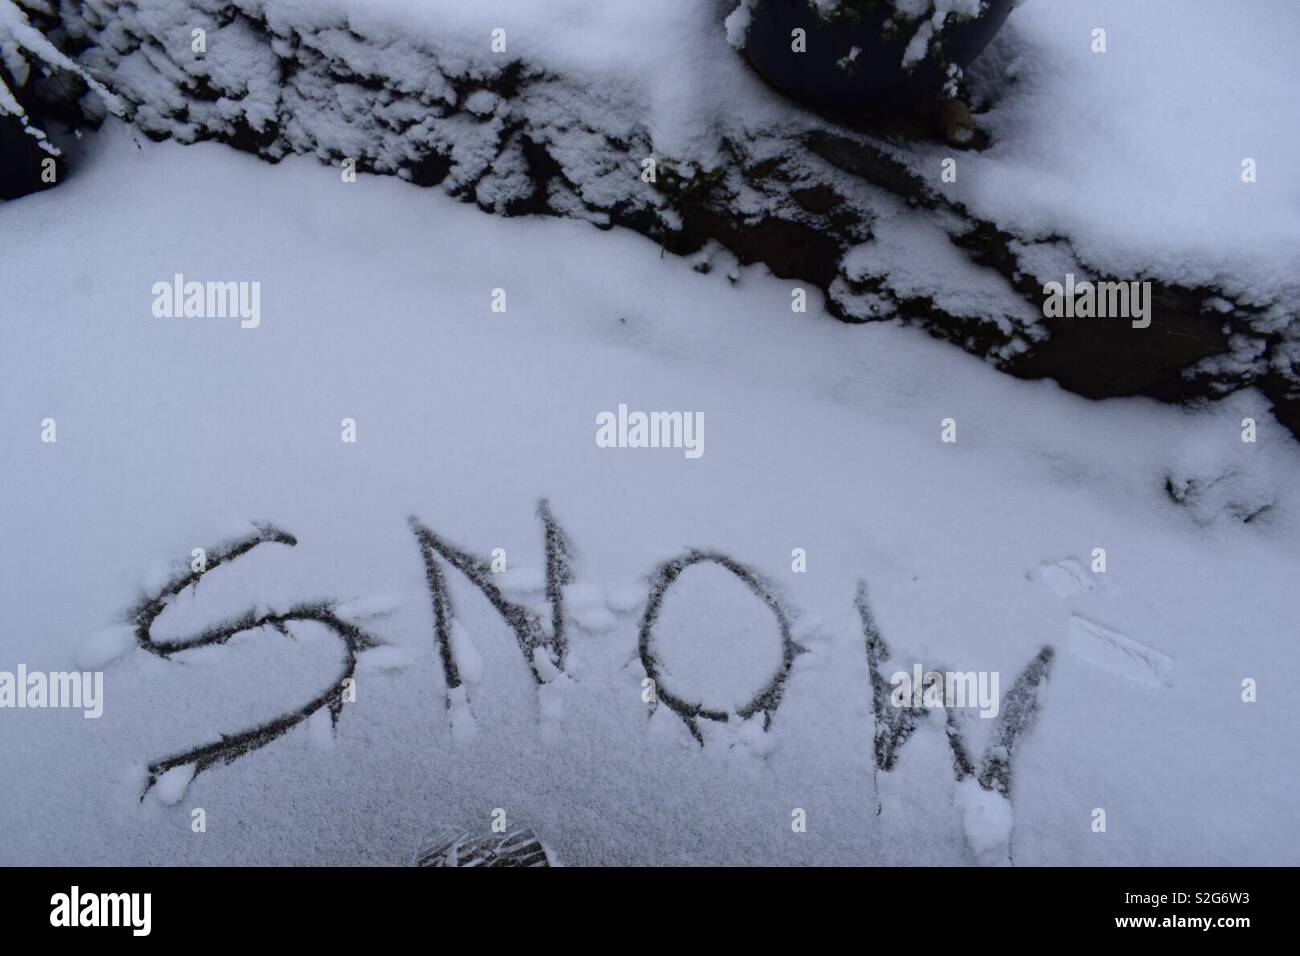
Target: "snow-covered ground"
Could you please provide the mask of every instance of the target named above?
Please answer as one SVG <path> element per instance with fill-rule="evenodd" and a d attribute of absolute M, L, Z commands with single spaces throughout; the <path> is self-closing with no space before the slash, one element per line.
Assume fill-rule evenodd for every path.
<path fill-rule="evenodd" d="M 981 121 L 994 138 L 990 150 L 961 158 L 962 174 L 945 188 L 978 214 L 1019 235 L 1066 236 L 1077 253 L 1105 275 L 1152 275 L 1188 286 L 1220 285 L 1247 302 L 1282 298 L 1293 317 L 1300 302 L 1300 279 L 1291 265 L 1300 260 L 1300 182 L 1287 159 L 1300 145 L 1300 129 L 1286 118 L 1300 115 L 1300 82 L 1292 65 L 1300 37 L 1300 10 L 1288 0 L 1257 0 L 1237 6 L 1212 0 L 1076 3 L 1059 0 L 1025 0 L 1014 11 L 1005 31 L 971 70 L 996 102 Z M 1243 179 L 1244 161 L 1251 160 L 1252 182 Z"/>
<path fill-rule="evenodd" d="M 80 174 L 54 190 L 1 206 L 0 441 L 0 670 L 65 670 L 106 656 L 103 717 L 67 710 L 0 709 L 0 863 L 406 863 L 424 838 L 448 824 L 485 832 L 495 808 L 536 831 L 565 863 L 1300 863 L 1300 818 L 1293 812 L 1300 751 L 1286 694 L 1300 683 L 1295 631 L 1300 451 L 1250 391 L 1198 411 L 1133 400 L 1087 403 L 1048 384 L 1013 381 L 947 346 L 891 324 L 852 327 L 791 309 L 792 284 L 752 268 L 701 275 L 643 238 L 575 222 L 499 219 L 389 178 L 349 182 L 309 158 L 271 166 L 221 147 L 137 144 L 116 121 L 86 140 Z M 651 574 L 690 547 L 720 552 L 767 580 L 801 646 L 771 721 L 700 722 L 701 747 L 672 709 L 645 703 L 638 640 Z M 1003 694 L 1045 645 L 1055 649 L 1037 720 L 1015 750 L 1009 801 L 955 778 L 940 711 L 931 712 L 887 772 L 874 772 L 871 685 L 856 592 L 862 580 L 895 669 L 998 671 Z M 265 746 L 192 777 L 184 767 L 142 795 L 147 765 L 297 710 L 335 681 L 344 646 L 323 626 L 300 622 L 161 659 L 108 632 L 200 549 L 247 536 L 250 521 L 274 523 L 298 544 L 262 544 L 186 589 L 153 625 L 154 641 L 184 640 L 230 617 L 325 600 L 386 646 L 360 652 L 356 690 L 332 733 L 324 710 Z M 664 597 L 653 635 L 665 689 L 721 710 L 752 696 L 782 663 L 777 620 L 733 574 L 704 563 L 686 569 Z M 439 664 L 425 567 L 408 516 L 477 557 L 506 550 L 502 589 L 546 621 L 542 497 L 574 547 L 565 672 L 536 687 L 510 628 L 461 572 L 442 565 L 455 608 L 452 649 L 465 684 L 450 696 Z M 242 329 L 237 318 L 155 318 L 152 287 L 178 273 L 195 280 L 261 282 L 260 325 Z M 704 413 L 703 451 L 597 447 L 596 417 L 620 406 Z M 997 724 L 965 709 L 953 719 L 978 760 Z M 1259 420 L 1259 442 L 1240 441 L 1243 417 Z M 957 443 L 940 441 L 942 419 L 956 419 Z M 1258 681 L 1258 702 L 1242 702 L 1243 679 Z M 192 810 L 206 810 L 207 833 L 191 832 Z M 792 572 L 793 548 L 806 550 L 807 572 Z M 344 418 L 356 420 L 356 443 L 340 440 Z M 1106 549 L 1106 573 L 1092 572 L 1094 548 Z M 58 441 L 42 443 L 43 420 L 53 418 Z M 807 832 L 792 832 L 794 809 L 806 811 Z"/>

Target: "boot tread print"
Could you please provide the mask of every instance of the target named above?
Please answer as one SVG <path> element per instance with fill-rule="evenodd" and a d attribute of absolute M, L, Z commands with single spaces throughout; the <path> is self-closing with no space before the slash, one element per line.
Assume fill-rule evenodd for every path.
<path fill-rule="evenodd" d="M 551 856 L 531 828 L 521 828 L 505 834 L 493 834 L 472 838 L 465 829 L 448 825 L 440 829 L 417 851 L 415 865 L 422 867 L 551 867 Z"/>

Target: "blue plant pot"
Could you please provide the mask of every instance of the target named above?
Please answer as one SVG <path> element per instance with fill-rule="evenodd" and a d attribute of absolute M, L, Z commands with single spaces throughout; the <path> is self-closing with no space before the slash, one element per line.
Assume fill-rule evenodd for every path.
<path fill-rule="evenodd" d="M 831 19 L 820 17 L 810 0 L 754 0 L 743 52 L 750 64 L 771 85 L 800 102 L 818 110 L 852 118 L 884 117 L 917 110 L 941 97 L 951 63 L 963 68 L 976 58 L 1005 23 L 1014 0 L 986 0 L 979 16 L 957 21 L 954 14 L 930 44 L 927 56 L 905 69 L 902 64 L 907 47 L 923 21 L 891 22 L 896 10 L 890 0 L 845 0 L 844 7 Z M 792 33 L 797 27 L 806 31 L 806 53 L 792 50 Z"/>

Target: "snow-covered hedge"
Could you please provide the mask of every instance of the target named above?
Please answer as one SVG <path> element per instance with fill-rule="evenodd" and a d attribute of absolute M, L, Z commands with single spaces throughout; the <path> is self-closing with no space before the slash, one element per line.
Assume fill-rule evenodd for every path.
<path fill-rule="evenodd" d="M 42 33 L 32 25 L 25 10 L 18 5 L 18 0 L 0 0 L 0 116 L 12 116 L 22 125 L 24 132 L 36 140 L 40 148 L 52 156 L 60 156 L 60 151 L 49 139 L 44 131 L 33 124 L 16 91 L 27 86 L 35 69 L 45 73 L 55 70 L 64 70 L 83 80 L 101 99 L 105 107 L 112 112 L 120 114 L 124 108 L 118 98 L 60 50 Z M 22 5 L 45 14 L 53 13 L 48 0 L 21 0 Z"/>

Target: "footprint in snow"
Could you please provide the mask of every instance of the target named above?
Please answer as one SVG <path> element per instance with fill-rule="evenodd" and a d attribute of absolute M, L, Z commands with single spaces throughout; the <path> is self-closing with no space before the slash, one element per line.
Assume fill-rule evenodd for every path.
<path fill-rule="evenodd" d="M 1047 561 L 1027 572 L 1025 576 L 1027 580 L 1039 580 L 1061 599 L 1068 599 L 1094 590 L 1115 591 L 1115 586 L 1104 573 L 1093 573 L 1083 562 L 1071 557 L 1055 561 Z"/>
<path fill-rule="evenodd" d="M 1127 679 L 1158 688 L 1172 686 L 1173 658 L 1120 632 L 1078 615 L 1072 615 L 1068 625 L 1068 647 L 1071 653 Z"/>

